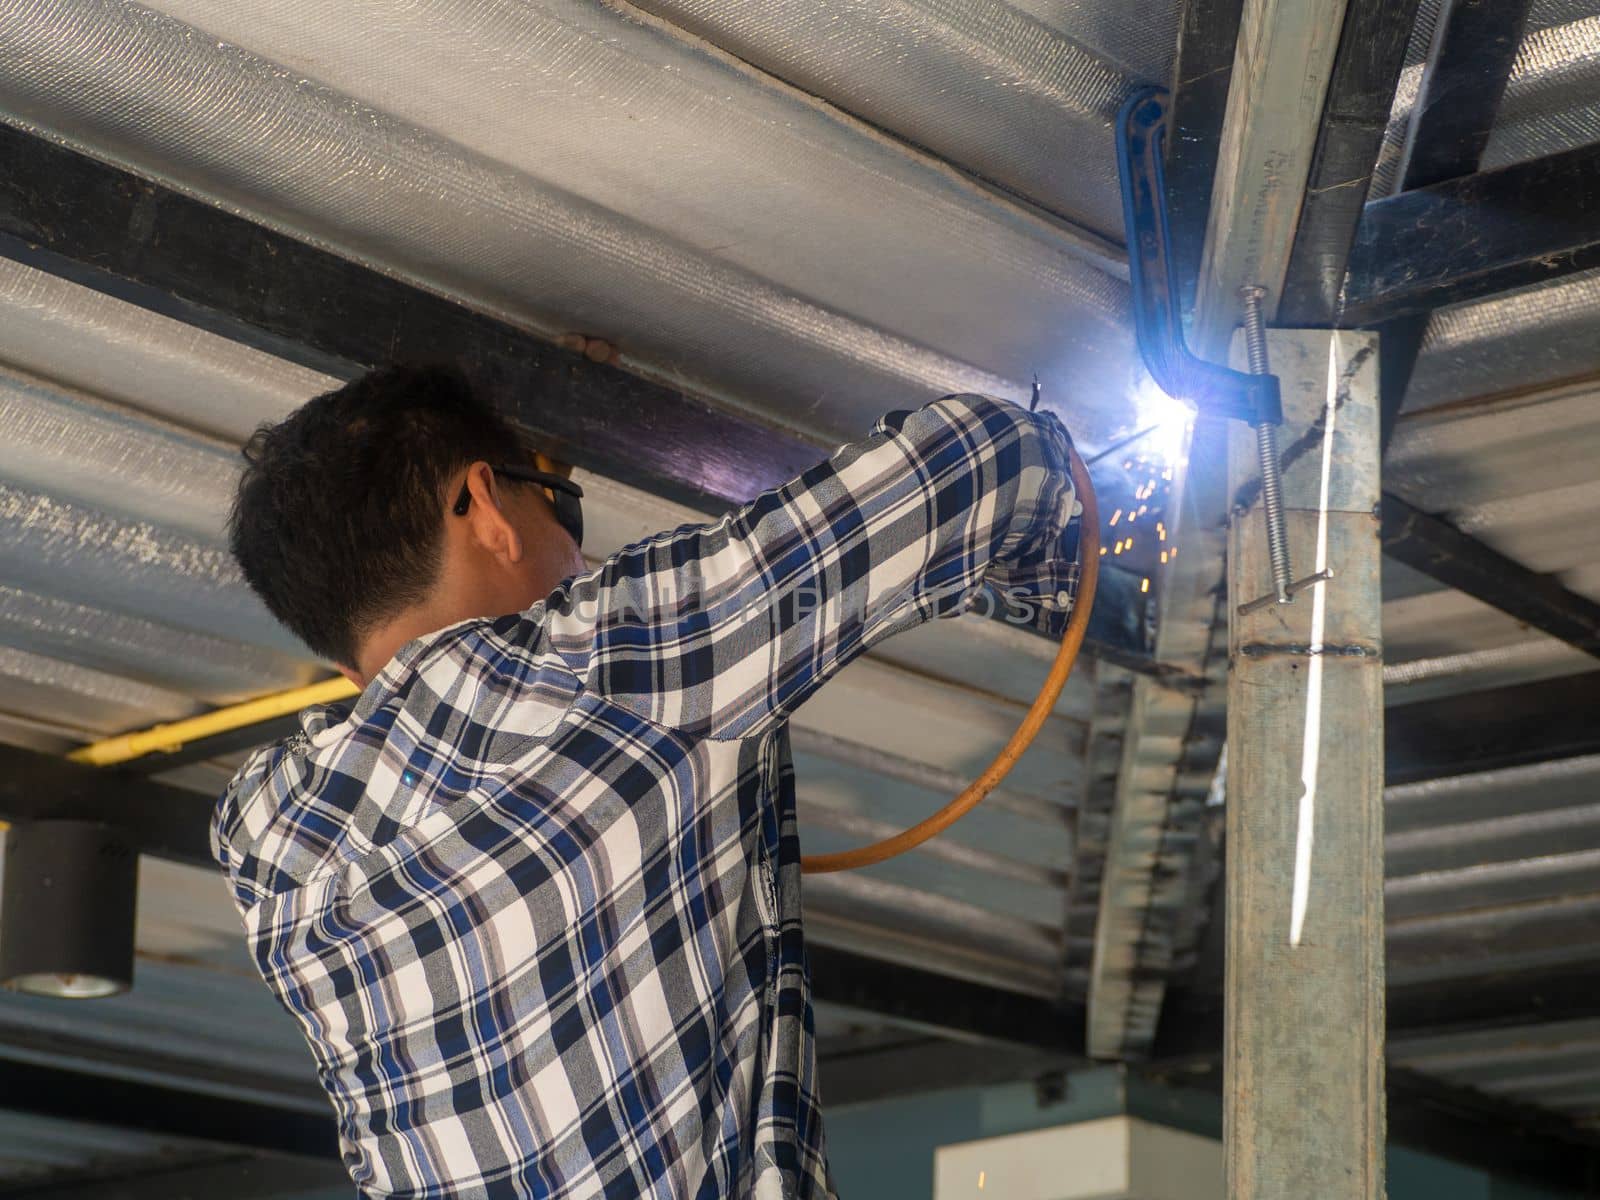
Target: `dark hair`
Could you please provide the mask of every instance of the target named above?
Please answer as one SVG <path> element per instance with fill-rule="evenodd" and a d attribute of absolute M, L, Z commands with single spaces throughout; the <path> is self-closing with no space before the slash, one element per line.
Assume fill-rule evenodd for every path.
<path fill-rule="evenodd" d="M 359 639 L 366 630 L 427 596 L 440 568 L 446 491 L 452 474 L 474 461 L 506 462 L 528 457 L 528 447 L 514 426 L 476 395 L 464 376 L 450 367 L 393 367 L 377 369 L 334 391 L 313 398 L 280 423 L 260 427 L 244 447 L 245 466 L 229 522 L 230 547 L 246 579 L 273 614 L 315 653 L 343 665 L 354 665 Z"/>

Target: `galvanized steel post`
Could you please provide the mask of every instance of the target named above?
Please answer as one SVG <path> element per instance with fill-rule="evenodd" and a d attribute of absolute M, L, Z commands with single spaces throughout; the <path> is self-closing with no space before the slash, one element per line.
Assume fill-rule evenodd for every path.
<path fill-rule="evenodd" d="M 1376 338 L 1367 332 L 1270 331 L 1271 365 L 1283 383 L 1282 478 L 1287 533 L 1302 569 L 1331 572 L 1288 603 L 1242 613 L 1231 603 L 1228 707 L 1225 1100 L 1226 1167 L 1230 1200 L 1380 1200 L 1384 1196 L 1382 746 L 1383 729 L 1378 526 L 1379 472 Z M 1254 432 L 1239 424 L 1230 432 L 1229 596 L 1250 600 L 1271 576 Z"/>

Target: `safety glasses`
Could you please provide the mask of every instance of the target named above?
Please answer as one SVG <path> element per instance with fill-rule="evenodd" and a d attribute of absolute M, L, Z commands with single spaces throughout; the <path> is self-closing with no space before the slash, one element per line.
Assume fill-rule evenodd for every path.
<path fill-rule="evenodd" d="M 531 467 L 491 464 L 491 469 L 495 474 L 511 480 L 539 485 L 549 490 L 557 520 L 581 548 L 583 538 L 583 521 L 581 505 L 582 488 L 565 477 Z M 464 482 L 453 509 L 455 515 L 464 516 L 468 511 L 471 500 L 470 491 Z"/>

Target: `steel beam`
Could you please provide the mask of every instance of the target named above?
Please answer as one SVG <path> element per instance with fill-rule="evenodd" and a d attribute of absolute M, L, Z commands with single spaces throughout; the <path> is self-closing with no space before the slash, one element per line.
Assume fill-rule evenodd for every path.
<path fill-rule="evenodd" d="M 1480 1166 L 1486 1170 L 1576 1195 L 1593 1196 L 1600 1185 L 1600 1136 L 1565 1117 L 1530 1106 L 1496 1098 L 1404 1068 L 1391 1066 L 1388 1073 L 1389 1130 L 1392 1141 L 1450 1159 Z"/>
<path fill-rule="evenodd" d="M 1485 149 L 1520 45 L 1531 0 L 1445 0 L 1440 12 L 1409 123 L 1400 172 L 1400 190 L 1411 190 L 1475 171 Z"/>
<path fill-rule="evenodd" d="M 1387 1068 L 1385 1083 L 1389 1141 L 1524 1181 L 1590 1195 L 1600 1182 L 1600 1137 L 1567 1117 L 1521 1104 L 1512 1103 L 1393 1064 Z M 1592 970 L 1570 967 L 1564 971 L 1454 979 L 1447 983 L 1410 986 L 1389 992 L 1385 1007 L 1389 1055 L 1398 1061 L 1423 1050 L 1428 1040 L 1494 1029 L 1526 1028 L 1544 1023 L 1600 1017 Z M 1164 1014 L 1152 1075 L 1169 1084 L 1221 1088 L 1222 1011 L 1214 998 L 1174 994 Z"/>
<path fill-rule="evenodd" d="M 1406 1069 L 1390 1067 L 1385 1080 L 1390 1142 L 1479 1169 L 1498 1177 L 1552 1189 L 1564 1195 L 1593 1196 L 1600 1181 L 1600 1137 L 1575 1121 L 1528 1106 L 1504 1101 Z M 1163 1063 L 1144 1068 L 1140 1078 L 1165 1087 L 1203 1089 L 1214 1093 L 1223 1090 L 1223 1075 L 1214 1063 L 1192 1060 L 1180 1064 Z"/>
<path fill-rule="evenodd" d="M 334 1112 L 314 1115 L 268 1104 L 98 1073 L 0 1058 L 0 1096 L 6 1097 L 6 1104 L 35 1114 L 147 1132 L 170 1137 L 199 1140 L 309 1158 L 340 1159 Z"/>
<path fill-rule="evenodd" d="M 1338 313 L 1350 255 L 1383 139 L 1420 0 L 1349 0 L 1278 312 L 1278 324 L 1294 327 L 1332 326 Z"/>
<path fill-rule="evenodd" d="M 22 130 L 0 123 L 0 255 L 341 379 L 395 359 L 458 363 L 512 416 L 558 458 L 695 509 L 716 513 L 803 473 L 832 448 L 741 412 L 569 351 L 522 329 Z M 1164 677 L 1168 670 L 1150 659 L 1143 632 L 1126 618 L 1142 601 L 1133 593 L 1098 607 L 1085 647 L 1090 655 L 1106 654 L 1128 670 Z"/>
<path fill-rule="evenodd" d="M 1429 308 L 1556 275 L 1600 260 L 1600 156 L 1593 147 L 1483 174 L 1475 173 L 1501 100 L 1526 20 L 1529 0 L 1456 0 L 1442 10 L 1413 114 L 1399 195 L 1368 205 L 1358 232 L 1339 325 L 1380 325 L 1382 347 L 1383 444 L 1388 445 L 1422 342 Z M 1592 654 L 1600 630 L 1600 608 L 1392 495 L 1384 496 L 1383 536 L 1389 556 Z"/>
<path fill-rule="evenodd" d="M 1001 991 L 987 986 L 812 943 L 806 951 L 814 998 L 819 1002 L 873 1014 L 878 1019 L 960 1040 L 1029 1047 L 1082 1058 L 1082 1007 L 1062 1006 L 1034 997 Z"/>
<path fill-rule="evenodd" d="M 1338 324 L 1342 327 L 1366 326 L 1548 280 L 1600 264 L 1600 145 L 1591 145 L 1498 169 L 1457 177 L 1368 204 L 1360 219 Z"/>
<path fill-rule="evenodd" d="M 137 851 L 187 864 L 217 869 L 209 848 L 209 826 L 216 798 L 138 776 L 122 770 L 96 768 L 24 748 L 0 745 L 0 821 L 13 822 L 43 819 L 86 819 L 102 821 L 120 829 Z"/>
<path fill-rule="evenodd" d="M 1546 1024 L 1600 1018 L 1600 989 L 1596 989 L 1593 968 L 1586 965 L 1575 968 L 1503 973 L 1390 989 L 1386 1006 L 1391 1052 L 1401 1057 L 1429 1040 L 1499 1029 L 1513 1029 Z"/>
<path fill-rule="evenodd" d="M 1244 0 L 1185 0 L 1171 88 L 1166 165 L 1168 212 L 1181 309 L 1188 312 L 1193 305 Z"/>
<path fill-rule="evenodd" d="M 1501 103 L 1532 0 L 1446 0 L 1437 16 L 1428 56 L 1407 129 L 1407 140 L 1399 170 L 1399 191 L 1422 188 L 1475 172 Z M 1380 326 L 1382 351 L 1382 444 L 1386 449 L 1422 346 L 1428 322 L 1428 313 L 1419 312 L 1391 320 Z"/>
<path fill-rule="evenodd" d="M 247 752 L 288 737 L 301 730 L 300 713 L 292 713 L 187 742 L 175 750 L 153 752 L 119 765 L 120 770 L 137 775 L 160 774 L 183 766 Z"/>
<path fill-rule="evenodd" d="M 1151 1045 L 1165 987 L 1191 930 L 1192 882 L 1207 791 L 1221 745 L 1220 675 L 1226 660 L 1224 623 L 1219 619 L 1227 496 L 1222 427 L 1201 420 L 1173 486 L 1178 502 L 1167 524 L 1185 552 L 1169 570 L 1158 601 L 1155 659 L 1186 671 L 1197 685 L 1180 694 L 1140 678 L 1134 687 L 1111 819 L 1089 984 L 1089 1047 L 1095 1057 L 1141 1058 Z M 1240 312 L 1237 288 L 1246 281 L 1267 285 L 1273 310 L 1287 268 L 1299 209 L 1345 12 L 1345 0 L 1246 0 L 1236 41 L 1200 265 L 1191 346 L 1200 357 L 1221 361 Z"/>
<path fill-rule="evenodd" d="M 1240 286 L 1249 283 L 1266 289 L 1263 311 L 1269 321 L 1275 319 L 1295 239 L 1298 218 L 1317 140 L 1346 10 L 1345 0 L 1247 0 L 1242 16 L 1195 303 L 1193 341 L 1200 357 L 1220 359 L 1241 313 Z"/>
<path fill-rule="evenodd" d="M 1529 1028 L 1549 1024 L 1600 1019 L 1600 989 L 1596 989 L 1593 969 L 1586 964 L 1525 972 L 1505 972 L 1452 978 L 1444 982 L 1417 983 L 1389 989 L 1385 999 L 1386 1043 L 1391 1056 L 1402 1059 L 1422 1052 L 1429 1041 L 1489 1031 Z M 1175 990 L 1162 1014 L 1161 1030 L 1151 1061 L 1165 1070 L 1220 1060 L 1223 1032 L 1223 1009 L 1218 996 Z"/>
<path fill-rule="evenodd" d="M 872 1102 L 902 1096 L 959 1088 L 968 1089 L 1066 1075 L 1083 1062 L 1053 1051 L 960 1042 L 937 1038 L 912 1038 L 860 1048 L 832 1045 L 829 1038 L 819 1047 L 818 1068 L 820 1087 L 830 1111 L 837 1106 Z"/>
<path fill-rule="evenodd" d="M 716 511 L 800 474 L 827 450 L 741 413 L 562 349 L 523 330 L 135 175 L 10 126 L 0 125 L 0 255 L 343 379 L 395 358 L 457 362 L 483 383 L 500 404 L 562 459 L 693 507 Z"/>
<path fill-rule="evenodd" d="M 1380 535 L 1387 556 L 1587 653 L 1600 657 L 1600 605 L 1567 589 L 1558 579 L 1532 571 L 1436 517 L 1423 512 L 1393 494 L 1384 494 Z"/>
<path fill-rule="evenodd" d="M 1594 717 L 1600 706 L 1600 675 L 1600 671 L 1452 696 L 1390 708 L 1385 715 L 1386 782 L 1396 785 L 1600 753 L 1600 724 Z"/>
<path fill-rule="evenodd" d="M 1229 1195 L 1236 1200 L 1273 1200 L 1286 1196 L 1377 1200 L 1384 1195 L 1383 994 L 1384 990 L 1382 684 L 1378 545 L 1374 536 L 1379 456 L 1377 374 L 1371 334 L 1278 330 L 1267 335 L 1270 366 L 1283 382 L 1285 441 L 1309 441 L 1313 449 L 1284 468 L 1284 513 L 1300 573 L 1332 572 L 1291 603 L 1232 614 L 1228 698 L 1225 1026 L 1225 1158 Z M 1233 605 L 1270 591 L 1267 539 L 1258 500 L 1236 507 L 1230 526 L 1228 594 Z M 1230 441 L 1230 483 L 1236 496 L 1259 479 L 1253 431 L 1241 427 Z"/>

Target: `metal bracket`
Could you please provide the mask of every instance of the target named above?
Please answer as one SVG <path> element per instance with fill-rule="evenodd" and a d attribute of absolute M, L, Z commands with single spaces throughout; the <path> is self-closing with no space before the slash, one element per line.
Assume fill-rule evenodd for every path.
<path fill-rule="evenodd" d="M 1116 124 L 1116 137 L 1137 344 L 1151 376 L 1167 394 L 1193 404 L 1201 413 L 1242 420 L 1253 426 L 1282 424 L 1282 407 L 1278 378 L 1269 374 L 1246 374 L 1200 359 L 1189 350 L 1184 336 L 1174 252 L 1166 207 L 1164 161 L 1169 97 L 1161 87 L 1146 87 L 1135 92 L 1122 106 Z"/>
<path fill-rule="evenodd" d="M 1133 93 L 1122 106 L 1115 126 L 1137 344 L 1150 374 L 1167 394 L 1194 404 L 1199 413 L 1241 420 L 1255 427 L 1262 472 L 1263 505 L 1274 591 L 1239 608 L 1245 614 L 1271 603 L 1288 603 L 1307 581 L 1293 582 L 1285 527 L 1276 432 L 1283 419 L 1279 379 L 1267 370 L 1266 345 L 1260 310 L 1261 288 L 1247 287 L 1243 295 L 1251 373 L 1243 373 L 1198 358 L 1188 349 L 1183 329 L 1179 287 L 1167 210 L 1164 168 L 1169 100 L 1164 89 L 1148 86 Z"/>

